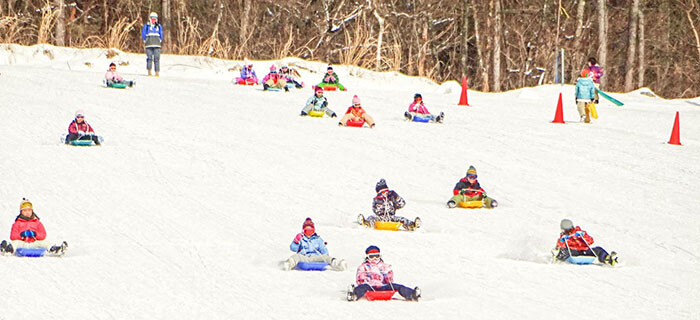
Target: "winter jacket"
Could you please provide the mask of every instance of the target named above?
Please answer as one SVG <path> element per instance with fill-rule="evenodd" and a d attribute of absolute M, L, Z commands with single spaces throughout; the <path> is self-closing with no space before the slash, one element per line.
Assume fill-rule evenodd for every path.
<path fill-rule="evenodd" d="M 595 100 L 595 84 L 591 78 L 578 78 L 576 84 L 575 90 L 577 102 L 579 100 Z"/>
<path fill-rule="evenodd" d="M 123 81 L 123 77 L 121 76 L 119 72 L 115 71 L 107 71 L 105 75 L 105 79 L 109 81 L 120 82 L 118 81 Z"/>
<path fill-rule="evenodd" d="M 94 133 L 94 131 L 89 124 L 88 125 L 86 121 L 84 121 L 80 124 L 78 124 L 74 119 L 69 125 L 68 131 L 72 134 L 76 134 L 80 131 L 88 133 Z"/>
<path fill-rule="evenodd" d="M 477 180 L 471 185 L 465 176 L 464 178 L 460 179 L 458 183 L 454 186 L 453 195 L 459 195 L 462 189 L 467 189 L 478 190 L 482 192 L 470 191 L 465 191 L 465 195 L 469 197 L 479 196 L 485 193 L 484 189 L 480 187 L 478 180 Z"/>
<path fill-rule="evenodd" d="M 12 226 L 11 231 L 10 240 L 21 240 L 27 242 L 33 242 L 37 240 L 45 240 L 46 236 L 46 232 L 44 227 L 37 216 L 34 214 L 29 218 L 24 217 L 20 214 L 16 219 Z M 35 232 L 35 238 L 24 238 L 20 236 L 21 233 L 28 230 Z"/>
<path fill-rule="evenodd" d="M 328 251 L 322 238 L 315 233 L 310 237 L 305 236 L 307 235 L 303 235 L 298 244 L 293 241 L 290 245 L 290 250 L 297 253 L 307 256 L 328 255 Z"/>
<path fill-rule="evenodd" d="M 393 272 L 390 265 L 385 263 L 381 260 L 377 262 L 372 262 L 366 261 L 358 267 L 356 275 L 356 281 L 357 285 L 368 284 L 373 287 L 379 287 L 393 282 Z"/>
<path fill-rule="evenodd" d="M 352 106 L 348 108 L 345 114 L 349 114 L 352 113 L 353 117 L 356 118 L 363 118 L 361 117 L 365 114 L 365 110 L 361 107 L 356 107 Z"/>
<path fill-rule="evenodd" d="M 326 83 L 330 83 L 337 84 L 339 83 L 339 79 L 338 75 L 334 72 L 330 73 L 326 73 L 323 77 L 323 82 Z"/>
<path fill-rule="evenodd" d="M 578 226 L 575 227 L 567 232 L 566 231 L 561 233 L 559 239 L 556 244 L 556 248 L 566 248 L 566 244 L 572 250 L 577 250 L 581 251 L 588 250 L 590 245 L 594 244 L 594 239 L 584 231 Z M 582 232 L 584 236 L 578 236 L 574 234 L 577 232 Z M 585 242 L 583 241 L 585 238 Z M 567 242 L 565 243 L 561 241 Z M 587 246 L 586 241 L 588 244 Z"/>
<path fill-rule="evenodd" d="M 256 74 L 254 70 L 245 68 L 244 67 L 241 71 L 241 75 L 240 78 L 244 79 L 248 79 L 250 78 L 254 80 L 256 82 L 258 82 L 258 79 Z"/>
<path fill-rule="evenodd" d="M 403 208 L 405 205 L 405 200 L 401 197 L 393 190 L 383 189 L 377 194 L 373 200 L 373 211 L 375 215 L 380 216 L 394 216 L 395 214 L 396 210 Z"/>
<path fill-rule="evenodd" d="M 596 65 L 588 67 L 589 71 L 593 74 L 593 82 L 597 84 L 600 84 L 600 79 L 604 74 L 604 72 L 602 68 L 597 63 Z"/>
<path fill-rule="evenodd" d="M 160 48 L 163 39 L 162 26 L 157 22 L 154 26 L 149 22 L 143 26 L 142 31 L 142 39 L 144 42 L 145 48 Z"/>
<path fill-rule="evenodd" d="M 414 102 L 410 104 L 409 109 L 408 111 L 413 113 L 426 114 L 430 114 L 430 113 L 427 108 L 422 101 L 418 104 L 414 101 Z"/>
<path fill-rule="evenodd" d="M 284 78 L 287 82 L 291 82 L 295 81 L 295 78 L 292 73 L 290 68 L 287 72 L 284 72 L 280 69 L 278 72 L 280 76 L 280 77 Z"/>
<path fill-rule="evenodd" d="M 305 106 L 312 105 L 314 110 L 321 110 L 322 108 L 327 106 L 327 98 L 325 97 L 318 97 L 314 94 L 313 96 L 308 99 L 305 105 Z"/>
<path fill-rule="evenodd" d="M 263 78 L 262 82 L 265 83 L 269 80 L 272 80 L 274 84 L 277 84 L 278 82 L 281 78 L 278 73 L 269 73 Z"/>

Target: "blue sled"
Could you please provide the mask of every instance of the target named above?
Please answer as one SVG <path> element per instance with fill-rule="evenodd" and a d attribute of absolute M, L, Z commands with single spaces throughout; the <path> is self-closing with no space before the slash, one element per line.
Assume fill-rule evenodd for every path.
<path fill-rule="evenodd" d="M 593 256 L 571 256 L 566 260 L 570 263 L 580 265 L 584 265 L 593 264 L 597 257 Z"/>
<path fill-rule="evenodd" d="M 295 269 L 297 270 L 308 271 L 324 271 L 325 269 L 329 264 L 330 263 L 320 262 L 300 262 L 296 265 Z"/>
<path fill-rule="evenodd" d="M 93 142 L 92 140 L 74 140 L 70 141 L 70 144 L 74 146 L 90 146 L 94 143 Z"/>
<path fill-rule="evenodd" d="M 432 117 L 423 117 L 419 116 L 415 115 L 417 116 L 413 116 L 412 121 L 415 122 L 420 122 L 427 123 L 431 121 L 432 119 Z"/>
<path fill-rule="evenodd" d="M 18 257 L 42 257 L 44 254 L 46 250 L 45 248 L 16 248 L 15 251 L 14 255 Z"/>

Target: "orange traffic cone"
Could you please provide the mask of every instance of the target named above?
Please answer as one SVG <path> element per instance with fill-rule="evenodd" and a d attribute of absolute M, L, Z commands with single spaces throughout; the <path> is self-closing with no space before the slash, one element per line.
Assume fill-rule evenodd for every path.
<path fill-rule="evenodd" d="M 553 119 L 552 123 L 559 123 L 564 124 L 565 122 L 563 118 L 563 110 L 562 97 L 562 93 L 560 93 L 559 96 L 557 107 L 555 114 L 554 121 Z"/>
<path fill-rule="evenodd" d="M 460 100 L 458 105 L 469 106 L 468 100 L 467 93 L 468 86 L 467 81 L 468 80 L 466 76 L 462 78 L 462 88 Z"/>
<path fill-rule="evenodd" d="M 679 122 L 679 112 L 677 112 L 676 115 L 672 132 L 670 139 L 667 144 L 679 145 L 683 145 L 680 143 Z"/>

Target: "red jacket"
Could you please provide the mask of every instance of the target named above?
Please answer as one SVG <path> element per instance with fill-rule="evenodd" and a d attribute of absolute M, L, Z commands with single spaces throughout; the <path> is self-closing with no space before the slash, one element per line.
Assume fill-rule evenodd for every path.
<path fill-rule="evenodd" d="M 29 220 L 25 220 L 25 217 L 18 216 L 12 226 L 10 240 L 20 240 L 28 242 L 33 242 L 37 240 L 46 240 L 46 232 L 44 227 L 37 216 L 33 214 Z M 35 231 L 35 235 L 36 234 L 34 238 L 24 238 L 20 236 L 20 233 L 27 230 Z"/>
<path fill-rule="evenodd" d="M 90 125 L 85 121 L 84 121 L 80 124 L 78 124 L 74 119 L 69 125 L 68 129 L 69 133 L 76 134 L 80 131 L 87 132 L 94 132 Z"/>
<path fill-rule="evenodd" d="M 356 118 L 363 118 L 361 117 L 365 114 L 365 110 L 361 107 L 356 107 L 352 106 L 347 109 L 346 114 L 350 114 L 350 113 Z"/>
<path fill-rule="evenodd" d="M 594 239 L 584 231 L 578 226 L 575 227 L 567 232 L 566 231 L 561 233 L 559 239 L 556 244 L 556 248 L 566 248 L 565 243 L 561 242 L 561 238 L 569 237 L 565 240 L 571 250 L 577 250 L 581 251 L 588 250 L 590 245 L 594 244 Z M 576 236 L 575 233 L 578 232 L 582 232 L 584 236 Z M 583 241 L 585 238 L 585 242 Z M 586 241 L 588 244 L 587 246 Z"/>
<path fill-rule="evenodd" d="M 465 192 L 465 195 L 469 197 L 477 196 L 481 195 L 485 193 L 484 189 L 480 187 L 480 185 L 477 180 L 472 184 L 470 184 L 466 178 L 465 176 L 464 178 L 460 179 L 458 183 L 455 186 L 453 190 L 453 195 L 458 195 L 462 189 L 467 189 L 478 190 L 482 192 L 470 191 Z"/>

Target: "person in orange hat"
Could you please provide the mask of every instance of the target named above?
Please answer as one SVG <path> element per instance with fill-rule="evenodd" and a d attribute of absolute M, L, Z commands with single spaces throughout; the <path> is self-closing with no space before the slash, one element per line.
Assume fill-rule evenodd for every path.
<path fill-rule="evenodd" d="M 324 262 L 329 263 L 332 270 L 337 271 L 342 271 L 346 269 L 347 264 L 344 260 L 331 257 L 324 241 L 315 231 L 315 226 L 311 218 L 306 218 L 302 226 L 302 232 L 297 234 L 290 245 L 290 250 L 296 253 L 284 262 L 284 270 L 292 270 L 299 262 Z"/>
<path fill-rule="evenodd" d="M 63 254 L 68 245 L 65 241 L 60 245 L 49 246 L 45 241 L 47 234 L 43 225 L 34 211 L 32 203 L 28 200 L 24 198 L 20 204 L 20 213 L 16 218 L 12 226 L 10 237 L 11 242 L 4 240 L 0 243 L 0 253 L 14 253 L 16 248 L 48 248 L 50 253 Z"/>

